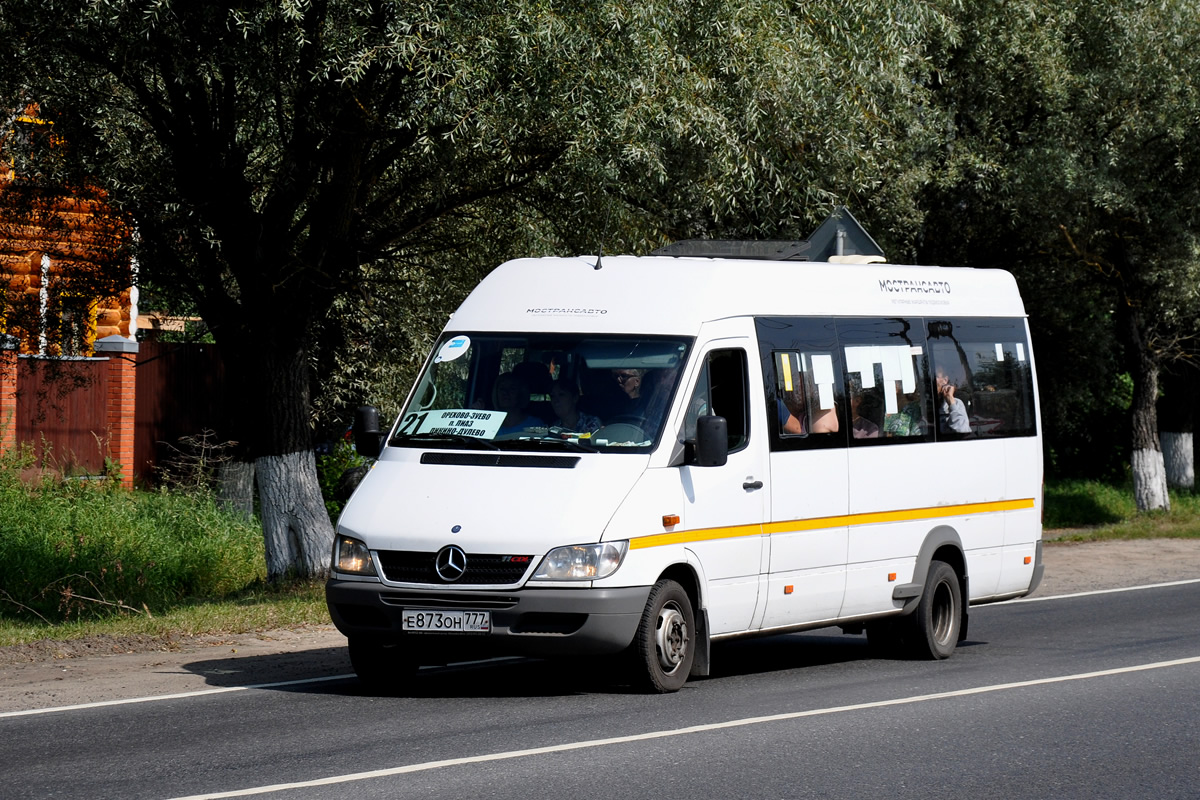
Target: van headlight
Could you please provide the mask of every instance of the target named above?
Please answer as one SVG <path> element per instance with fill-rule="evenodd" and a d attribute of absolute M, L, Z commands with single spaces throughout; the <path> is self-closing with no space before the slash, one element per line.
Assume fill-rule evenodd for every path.
<path fill-rule="evenodd" d="M 335 538 L 332 568 L 338 572 L 362 575 L 378 576 L 369 550 L 363 541 L 350 537 L 339 535 Z"/>
<path fill-rule="evenodd" d="M 628 541 L 617 541 L 595 544 L 567 546 L 554 549 L 545 556 L 534 575 L 533 579 L 562 581 L 567 580 L 595 580 L 610 576 L 619 568 L 628 549 Z"/>

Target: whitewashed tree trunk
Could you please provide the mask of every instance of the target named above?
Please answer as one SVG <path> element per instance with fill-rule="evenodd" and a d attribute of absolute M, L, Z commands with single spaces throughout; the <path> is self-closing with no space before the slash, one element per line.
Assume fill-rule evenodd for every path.
<path fill-rule="evenodd" d="M 324 505 L 317 475 L 314 452 L 307 450 L 282 455 L 259 457 L 255 463 L 258 484 L 269 581 L 275 581 L 289 577 L 318 577 L 327 574 L 334 532 Z"/>
<path fill-rule="evenodd" d="M 1192 489 L 1194 484 L 1193 436 L 1192 432 L 1161 432 L 1160 437 L 1168 487 L 1180 489 Z"/>
<path fill-rule="evenodd" d="M 1136 505 L 1139 511 L 1169 510 L 1170 504 L 1164 462 L 1158 432 L 1156 404 L 1159 392 L 1159 355 L 1145 345 L 1145 322 L 1142 314 L 1135 308 L 1128 311 L 1127 320 L 1129 340 L 1133 347 L 1134 367 L 1131 371 L 1133 380 L 1133 393 L 1131 407 L 1131 467 Z"/>
<path fill-rule="evenodd" d="M 1164 461 L 1162 451 L 1155 449 L 1139 449 L 1132 452 L 1132 470 L 1136 505 L 1139 511 L 1156 510 L 1169 510 L 1170 506 Z"/>
<path fill-rule="evenodd" d="M 252 461 L 231 460 L 223 463 L 218 472 L 218 502 L 223 509 L 248 521 L 252 519 L 254 511 L 254 493 L 255 467 Z"/>

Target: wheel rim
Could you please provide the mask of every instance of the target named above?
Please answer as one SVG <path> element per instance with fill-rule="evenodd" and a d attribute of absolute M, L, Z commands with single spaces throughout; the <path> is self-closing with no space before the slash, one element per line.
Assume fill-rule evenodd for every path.
<path fill-rule="evenodd" d="M 666 674 L 674 672 L 686 658 L 690 644 L 690 636 L 686 620 L 678 606 L 673 602 L 665 605 L 659 612 L 656 630 L 656 647 L 660 665 Z"/>
<path fill-rule="evenodd" d="M 949 584 L 943 581 L 937 585 L 931 606 L 932 626 L 935 641 L 940 645 L 947 645 L 953 633 L 955 622 L 955 613 L 953 593 Z"/>

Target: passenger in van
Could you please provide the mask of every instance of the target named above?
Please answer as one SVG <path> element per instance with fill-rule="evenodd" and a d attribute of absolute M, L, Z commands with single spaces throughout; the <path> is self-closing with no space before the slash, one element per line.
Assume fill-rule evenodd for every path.
<path fill-rule="evenodd" d="M 777 410 L 780 432 L 784 435 L 800 435 L 828 433 L 836 433 L 839 429 L 839 425 L 836 408 L 819 409 L 811 426 L 811 432 L 807 423 L 807 405 L 802 391 L 790 393 L 788 402 L 781 398 L 777 399 Z"/>
<path fill-rule="evenodd" d="M 599 429 L 602 425 L 600 418 L 582 411 L 578 409 L 579 392 L 576 386 L 565 378 L 561 378 L 552 385 L 550 392 L 550 400 L 551 406 L 556 416 L 553 425 L 573 432 L 584 433 L 590 433 Z"/>
<path fill-rule="evenodd" d="M 939 430 L 944 433 L 958 433 L 967 434 L 972 432 L 965 405 L 961 399 L 955 397 L 956 387 L 950 380 L 943 368 L 939 366 L 936 370 L 936 380 L 938 396 L 938 416 Z"/>
<path fill-rule="evenodd" d="M 614 415 L 625 416 L 645 416 L 650 393 L 642 393 L 642 382 L 647 370 L 640 368 L 619 368 L 612 371 L 613 376 L 627 398 L 627 402 L 613 411 Z"/>
<path fill-rule="evenodd" d="M 857 439 L 868 438 L 877 438 L 881 435 L 879 426 L 868 417 L 864 406 L 869 404 L 871 396 L 867 395 L 858 380 L 852 378 L 850 397 L 851 421 L 851 428 L 852 436 Z"/>
<path fill-rule="evenodd" d="M 528 385 L 522 379 L 511 373 L 504 373 L 498 377 L 493 388 L 493 404 L 496 409 L 506 412 L 505 420 L 497 432 L 497 436 L 515 433 L 531 428 L 548 426 L 543 420 L 528 413 L 527 409 L 530 403 L 530 393 Z"/>
<path fill-rule="evenodd" d="M 885 415 L 884 424 L 885 435 L 889 437 L 900 437 L 919 436 L 923 434 L 922 415 L 918 393 L 904 394 L 906 404 L 896 413 Z"/>

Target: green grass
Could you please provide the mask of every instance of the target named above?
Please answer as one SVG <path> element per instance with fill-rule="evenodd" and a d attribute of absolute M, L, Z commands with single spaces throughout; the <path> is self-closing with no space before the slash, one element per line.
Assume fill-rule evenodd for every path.
<path fill-rule="evenodd" d="M 1048 536 L 1064 541 L 1092 541 L 1112 539 L 1177 538 L 1200 538 L 1200 494 L 1184 491 L 1171 491 L 1171 511 L 1141 513 L 1137 511 L 1131 485 L 1116 485 L 1092 481 L 1071 480 L 1048 482 L 1046 486 L 1044 524 Z"/>
<path fill-rule="evenodd" d="M 47 480 L 28 486 L 0 472 L 0 614 L 34 617 L 51 623 L 105 616 L 116 610 L 134 611 L 164 610 L 193 598 L 226 597 L 265 579 L 262 537 L 257 527 L 222 512 L 211 497 L 125 491 L 85 482 Z"/>
<path fill-rule="evenodd" d="M 64 641 L 94 637 L 133 638 L 147 637 L 169 641 L 192 636 L 234 634 L 285 628 L 297 628 L 331 623 L 324 601 L 323 582 L 312 582 L 278 587 L 258 586 L 224 599 L 190 600 L 158 613 L 114 613 L 106 617 L 76 619 L 54 624 L 34 620 L 0 617 L 0 647 L 27 644 L 44 640 Z"/>
<path fill-rule="evenodd" d="M 128 491 L 104 482 L 70 480 L 53 474 L 31 478 L 29 451 L 0 453 L 0 647 L 51 639 L 57 641 L 98 636 L 168 638 L 328 624 L 321 582 L 267 585 L 262 532 L 258 523 L 225 513 L 206 491 Z"/>

